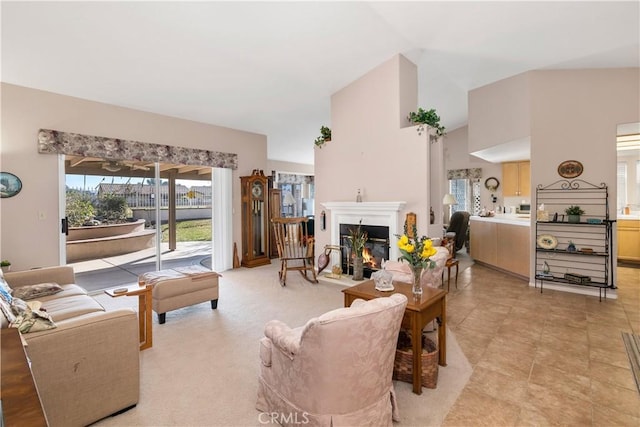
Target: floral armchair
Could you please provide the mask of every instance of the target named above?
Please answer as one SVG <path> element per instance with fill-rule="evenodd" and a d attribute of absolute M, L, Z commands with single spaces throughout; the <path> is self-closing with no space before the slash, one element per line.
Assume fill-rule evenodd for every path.
<path fill-rule="evenodd" d="M 350 307 L 337 309 L 310 320 L 302 327 L 293 329 L 277 319 L 268 322 L 265 327 L 265 337 L 260 340 L 261 371 L 259 378 L 257 409 L 270 416 L 277 415 L 279 423 L 286 426 L 303 423 L 309 426 L 390 426 L 398 418 L 392 376 L 397 339 L 407 300 L 404 295 L 394 294 L 389 297 L 377 298 L 369 301 L 357 300 Z"/>

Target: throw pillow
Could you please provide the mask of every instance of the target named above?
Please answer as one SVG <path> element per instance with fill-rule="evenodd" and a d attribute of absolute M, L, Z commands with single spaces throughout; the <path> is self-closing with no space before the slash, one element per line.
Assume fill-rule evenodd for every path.
<path fill-rule="evenodd" d="M 55 294 L 62 291 L 64 289 L 56 283 L 41 283 L 39 284 L 29 285 L 18 287 L 13 290 L 13 297 L 22 299 L 27 300 Z"/>
<path fill-rule="evenodd" d="M 8 296 L 8 302 L 10 302 L 11 298 L 12 289 L 8 284 L 4 278 L 5 277 L 0 277 L 0 294 L 6 298 L 7 294 Z"/>
<path fill-rule="evenodd" d="M 18 298 L 14 298 L 14 301 L 19 300 L 25 305 L 20 307 L 25 309 L 17 314 L 15 319 L 10 323 L 10 327 L 17 328 L 22 333 L 34 332 L 56 328 L 57 327 L 47 312 L 40 310 L 41 303 L 37 301 L 26 303 Z M 16 311 L 14 307 L 14 312 Z"/>
<path fill-rule="evenodd" d="M 11 303 L 7 302 L 4 298 L 0 298 L 0 310 L 4 315 L 4 316 L 9 324 L 15 320 L 15 316 L 11 308 Z"/>

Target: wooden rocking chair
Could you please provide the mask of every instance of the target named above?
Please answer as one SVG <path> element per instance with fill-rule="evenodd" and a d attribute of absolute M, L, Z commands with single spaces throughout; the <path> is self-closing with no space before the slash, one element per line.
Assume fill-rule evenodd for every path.
<path fill-rule="evenodd" d="M 286 286 L 286 278 L 287 270 L 298 270 L 305 279 L 312 283 L 318 283 L 316 276 L 314 261 L 314 237 L 308 235 L 308 228 L 307 226 L 308 218 L 304 217 L 297 217 L 295 218 L 275 218 L 271 220 L 273 225 L 278 255 L 281 261 L 281 268 L 279 272 L 279 278 L 282 286 Z M 289 263 L 295 264 L 291 267 Z"/>

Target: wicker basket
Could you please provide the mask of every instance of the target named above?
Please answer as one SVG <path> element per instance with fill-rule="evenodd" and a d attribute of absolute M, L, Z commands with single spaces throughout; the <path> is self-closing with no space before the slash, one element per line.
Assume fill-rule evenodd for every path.
<path fill-rule="evenodd" d="M 411 337 L 408 331 L 401 329 L 398 341 L 398 346 L 394 363 L 393 379 L 405 382 L 413 383 L 413 353 L 411 343 Z M 424 335 L 422 335 L 422 386 L 428 388 L 434 389 L 437 387 L 439 354 L 435 343 Z"/>

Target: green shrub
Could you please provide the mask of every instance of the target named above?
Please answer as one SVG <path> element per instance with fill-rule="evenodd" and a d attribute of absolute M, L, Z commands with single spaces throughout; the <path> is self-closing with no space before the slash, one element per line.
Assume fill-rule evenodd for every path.
<path fill-rule="evenodd" d="M 104 223 L 122 223 L 127 222 L 128 205 L 124 197 L 112 194 L 103 194 L 99 197 L 98 202 L 97 217 Z"/>
<path fill-rule="evenodd" d="M 76 190 L 67 190 L 66 195 L 66 207 L 65 214 L 68 219 L 69 226 L 74 227 L 82 226 L 85 221 L 92 219 L 95 215 L 95 209 L 89 196 Z"/>

